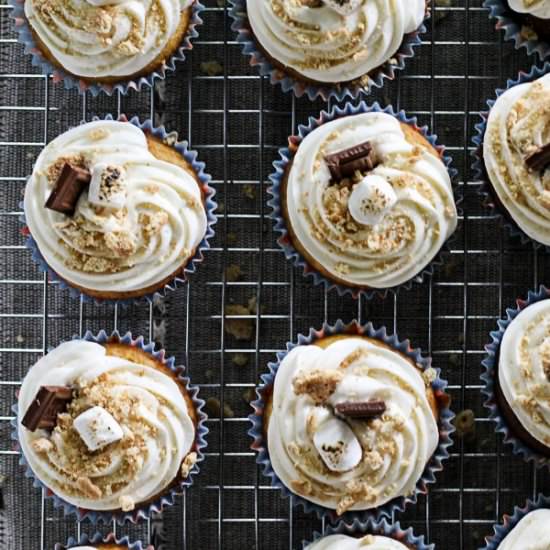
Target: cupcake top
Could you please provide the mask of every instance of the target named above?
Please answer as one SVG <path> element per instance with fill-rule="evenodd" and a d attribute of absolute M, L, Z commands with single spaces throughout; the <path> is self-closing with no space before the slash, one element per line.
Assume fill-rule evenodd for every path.
<path fill-rule="evenodd" d="M 543 19 L 550 19 L 550 0 L 509 0 L 510 8 L 519 13 L 527 13 Z"/>
<path fill-rule="evenodd" d="M 365 549 L 372 550 L 407 550 L 407 547 L 401 543 L 389 537 L 374 535 L 367 535 L 361 538 L 356 538 L 344 535 L 338 534 L 324 537 L 307 546 L 305 550 L 361 550 Z"/>
<path fill-rule="evenodd" d="M 498 381 L 505 399 L 525 429 L 537 440 L 550 448 L 550 414 L 549 410 L 550 396 L 550 300 L 542 300 L 523 309 L 505 330 L 500 347 L 498 370 Z"/>
<path fill-rule="evenodd" d="M 20 445 L 25 458 L 36 477 L 63 500 L 86 510 L 130 511 L 140 504 L 156 498 L 176 479 L 186 478 L 197 459 L 197 453 L 191 452 L 195 439 L 195 411 L 191 409 L 181 386 L 147 354 L 136 348 L 122 344 L 105 344 L 117 347 L 114 355 L 103 345 L 81 340 L 74 340 L 62 344 L 38 361 L 28 372 L 21 387 L 18 406 L 18 432 Z M 37 399 L 49 406 L 36 423 Z"/>
<path fill-rule="evenodd" d="M 207 219 L 200 188 L 195 174 L 172 162 L 158 158 L 152 153 L 146 134 L 132 123 L 102 120 L 85 124 L 72 129 L 53 140 L 40 154 L 26 188 L 24 205 L 27 224 L 46 262 L 60 277 L 81 288 L 99 292 L 135 292 L 158 284 L 176 274 L 194 254 L 206 231 Z M 74 209 L 66 208 L 64 197 L 76 189 L 81 193 L 72 196 Z M 60 182 L 68 183 L 68 189 L 59 189 Z M 85 180 L 78 190 L 80 172 Z M 180 162 L 184 159 L 170 149 Z M 66 168 L 74 170 L 65 177 Z"/>
<path fill-rule="evenodd" d="M 550 159 L 546 161 L 544 156 L 549 154 L 550 138 L 548 129 L 550 92 L 550 74 L 534 81 L 514 86 L 504 92 L 496 101 L 490 112 L 484 139 L 483 157 L 490 180 L 499 200 L 518 226 L 531 238 L 546 245 L 550 245 L 550 173 L 547 169 Z"/>
<path fill-rule="evenodd" d="M 334 83 L 351 81 L 364 76 L 390 59 L 399 49 L 406 34 L 416 30 L 425 18 L 426 0 L 400 0 L 390 3 L 386 0 L 247 0 L 248 18 L 254 34 L 269 56 L 313 81 Z"/>
<path fill-rule="evenodd" d="M 192 0 L 25 0 L 25 13 L 33 31 L 51 54 L 66 70 L 77 76 L 98 78 L 131 76 L 138 73 L 156 60 L 179 27 L 183 11 L 193 4 Z"/>
<path fill-rule="evenodd" d="M 321 125 L 306 136 L 300 144 L 287 174 L 286 204 L 290 225 L 298 240 L 309 255 L 333 276 L 349 285 L 368 288 L 390 288 L 406 282 L 422 271 L 437 254 L 457 226 L 457 213 L 449 174 L 444 163 L 436 152 L 418 132 L 387 113 L 369 112 L 338 118 Z M 331 154 L 350 150 L 357 146 L 370 148 L 368 163 L 355 170 L 349 177 L 335 178 L 330 166 Z"/>
<path fill-rule="evenodd" d="M 550 531 L 548 527 L 550 520 L 550 509 L 538 509 L 529 513 L 524 517 L 519 522 L 498 546 L 498 550 L 517 550 L 521 549 L 538 550 L 547 550 L 550 546 Z"/>
<path fill-rule="evenodd" d="M 294 492 L 313 502 L 336 511 L 339 515 L 349 510 L 363 510 L 375 508 L 397 497 L 411 494 L 438 444 L 438 426 L 428 398 L 428 390 L 433 369 L 428 369 L 423 375 L 407 357 L 377 340 L 358 337 L 327 338 L 324 349 L 317 345 L 296 346 L 281 362 L 275 378 L 271 413 L 268 422 L 268 450 L 273 469 L 282 482 Z"/>

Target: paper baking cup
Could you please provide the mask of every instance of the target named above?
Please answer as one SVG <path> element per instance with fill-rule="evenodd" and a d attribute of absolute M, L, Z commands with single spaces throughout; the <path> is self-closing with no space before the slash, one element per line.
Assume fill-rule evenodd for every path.
<path fill-rule="evenodd" d="M 546 497 L 541 494 L 540 493 L 535 501 L 529 500 L 528 499 L 524 507 L 515 507 L 512 516 L 504 515 L 502 523 L 498 524 L 493 527 L 494 531 L 494 535 L 485 537 L 486 545 L 481 550 L 497 550 L 497 549 L 504 539 L 527 514 L 537 509 L 550 508 L 550 498 Z"/>
<path fill-rule="evenodd" d="M 130 331 L 122 336 L 116 330 L 110 335 L 102 329 L 96 336 L 88 330 L 82 339 L 76 335 L 72 340 L 82 340 L 102 344 L 108 342 L 117 342 L 138 348 L 149 354 L 155 359 L 160 361 L 177 375 L 179 381 L 186 390 L 194 405 L 198 418 L 195 441 L 192 451 L 197 452 L 197 461 L 191 470 L 187 478 L 178 481 L 177 485 L 166 489 L 166 494 L 145 505 L 136 504 L 136 509 L 129 512 L 120 511 L 116 512 L 83 509 L 67 502 L 58 496 L 39 479 L 34 473 L 27 462 L 19 444 L 17 420 L 18 410 L 17 403 L 12 407 L 15 417 L 11 422 L 13 430 L 10 436 L 14 442 L 14 450 L 20 453 L 20 465 L 25 466 L 25 476 L 32 479 L 34 487 L 44 490 L 45 497 L 53 500 L 54 507 L 63 509 L 66 516 L 76 514 L 78 521 L 87 520 L 93 523 L 108 523 L 114 521 L 121 525 L 126 522 L 136 523 L 141 520 L 150 518 L 152 514 L 161 512 L 167 507 L 175 504 L 176 497 L 193 484 L 193 478 L 199 471 L 199 463 L 204 460 L 204 453 L 207 443 L 205 438 L 208 432 L 206 425 L 207 417 L 203 410 L 205 402 L 198 397 L 199 388 L 191 384 L 189 378 L 184 376 L 185 368 L 180 366 L 176 366 L 174 357 L 166 357 L 165 350 L 155 350 L 155 343 L 146 343 L 141 335 L 134 339 Z"/>
<path fill-rule="evenodd" d="M 66 544 L 57 543 L 54 548 L 54 550 L 68 550 L 74 547 L 80 546 L 102 544 L 114 544 L 122 546 L 131 550 L 154 550 L 153 546 L 150 545 L 146 546 L 141 542 L 139 541 L 131 543 L 128 537 L 118 538 L 112 533 L 105 537 L 98 532 L 91 537 L 85 534 L 78 539 L 70 537 Z"/>
<path fill-rule="evenodd" d="M 452 159 L 444 154 L 445 148 L 437 144 L 437 135 L 428 133 L 428 127 L 418 127 L 416 118 L 408 117 L 404 111 L 397 112 L 390 106 L 383 108 L 377 103 L 369 105 L 362 101 L 357 105 L 347 104 L 342 108 L 336 106 L 329 112 L 322 110 L 318 118 L 310 117 L 307 125 L 299 125 L 297 134 L 288 138 L 289 146 L 279 149 L 280 160 L 274 161 L 275 172 L 270 175 L 272 186 L 267 189 L 272 198 L 267 202 L 272 210 L 270 217 L 275 222 L 275 230 L 279 235 L 277 242 L 282 249 L 287 260 L 291 261 L 293 265 L 303 270 L 303 275 L 312 279 L 314 285 L 323 285 L 326 290 L 336 289 L 339 295 L 351 294 L 355 299 L 362 295 L 369 299 L 375 296 L 385 297 L 390 292 L 396 294 L 403 288 L 409 290 L 414 283 L 422 283 L 425 277 L 433 275 L 434 268 L 443 264 L 445 256 L 449 254 L 449 243 L 452 242 L 452 237 L 448 240 L 430 263 L 410 280 L 395 287 L 383 289 L 362 289 L 357 287 L 340 284 L 328 278 L 314 269 L 301 254 L 297 251 L 292 242 L 283 213 L 281 201 L 281 191 L 286 170 L 289 163 L 295 155 L 303 139 L 309 134 L 322 125 L 335 119 L 347 116 L 370 112 L 384 112 L 413 127 L 423 135 L 438 152 L 447 168 L 453 183 L 458 173 L 451 165 Z M 462 200 L 457 186 L 453 185 L 455 201 L 458 207 Z"/>
<path fill-rule="evenodd" d="M 360 326 L 356 320 L 346 325 L 339 319 L 335 325 L 324 324 L 320 330 L 311 329 L 307 335 L 298 334 L 297 342 L 286 343 L 286 351 L 277 353 L 277 362 L 268 363 L 269 372 L 261 376 L 261 383 L 256 391 L 258 398 L 251 404 L 255 412 L 249 416 L 252 426 L 248 433 L 253 438 L 252 449 L 257 452 L 257 463 L 262 467 L 264 476 L 270 479 L 272 487 L 280 489 L 283 495 L 291 498 L 293 505 L 302 507 L 307 513 L 313 512 L 320 518 L 326 518 L 333 523 L 339 520 L 364 522 L 370 518 L 378 520 L 384 517 L 390 517 L 392 513 L 405 510 L 406 506 L 417 502 L 418 495 L 427 493 L 429 484 L 435 483 L 437 473 L 443 469 L 443 461 L 449 457 L 448 449 L 452 444 L 451 433 L 455 431 L 452 422 L 454 415 L 449 408 L 450 397 L 446 392 L 447 382 L 440 378 L 440 369 L 434 369 L 437 378 L 431 383 L 440 411 L 439 426 L 439 445 L 426 467 L 412 495 L 398 497 L 380 507 L 367 510 L 349 511 L 338 517 L 335 510 L 318 505 L 296 494 L 286 487 L 277 475 L 271 465 L 267 441 L 264 439 L 263 418 L 267 398 L 271 394 L 278 369 L 285 356 L 296 346 L 307 345 L 326 337 L 337 334 L 366 336 L 383 342 L 412 360 L 423 370 L 431 368 L 431 359 L 423 357 L 420 350 L 412 348 L 409 340 L 400 341 L 396 335 L 388 335 L 385 327 L 375 329 L 371 323 Z"/>
<path fill-rule="evenodd" d="M 314 538 L 311 542 L 304 542 L 303 545 L 304 550 L 310 545 L 318 540 L 330 535 L 339 534 L 360 538 L 369 534 L 388 537 L 397 541 L 411 549 L 418 550 L 434 550 L 435 546 L 432 544 L 426 544 L 424 540 L 424 536 L 415 536 L 411 527 L 403 531 L 399 522 L 389 523 L 385 518 L 378 521 L 369 518 L 367 521 L 362 523 L 356 520 L 351 523 L 340 522 L 335 525 L 329 525 L 325 530 L 324 534 L 319 533 L 315 533 Z"/>
<path fill-rule="evenodd" d="M 89 92 L 95 97 L 101 92 L 111 95 L 117 91 L 125 94 L 131 89 L 138 91 L 145 87 L 153 88 L 155 81 L 165 79 L 166 75 L 176 69 L 176 61 L 184 61 L 186 57 L 186 52 L 193 48 L 191 40 L 199 36 L 196 27 L 204 23 L 198 14 L 206 8 L 197 0 L 193 5 L 193 10 L 187 31 L 180 46 L 160 68 L 150 74 L 139 77 L 135 80 L 126 80 L 121 76 L 121 82 L 109 84 L 90 83 L 66 71 L 62 68 L 55 66 L 45 57 L 35 41 L 27 18 L 24 11 L 25 0 L 14 0 L 13 8 L 10 14 L 15 23 L 15 29 L 18 34 L 18 42 L 24 45 L 25 53 L 32 55 L 32 65 L 38 67 L 44 75 L 52 75 L 55 83 L 63 82 L 64 88 L 68 90 L 76 88 L 82 93 Z"/>
<path fill-rule="evenodd" d="M 506 88 L 500 88 L 495 91 L 496 99 L 489 99 L 487 103 L 489 110 L 480 114 L 482 121 L 475 125 L 476 133 L 472 139 L 475 147 L 472 153 L 474 160 L 472 166 L 474 179 L 482 184 L 478 189 L 481 201 L 490 214 L 501 218 L 505 227 L 513 237 L 518 237 L 523 245 L 530 242 L 537 248 L 544 246 L 544 245 L 528 236 L 518 225 L 502 204 L 493 188 L 485 166 L 483 154 L 483 145 L 489 113 L 499 97 L 509 89 L 517 85 L 533 81 L 550 72 L 550 61 L 540 68 L 533 66 L 529 72 L 520 72 L 517 78 L 508 80 Z M 550 251 L 550 247 L 546 246 L 546 250 Z"/>
<path fill-rule="evenodd" d="M 124 299 L 100 299 L 86 294 L 66 280 L 61 278 L 47 263 L 40 251 L 27 226 L 24 212 L 21 219 L 24 226 L 22 231 L 26 238 L 25 246 L 31 250 L 33 259 L 43 273 L 47 273 L 50 281 L 58 283 L 62 289 L 68 289 L 71 296 L 75 298 L 81 298 L 85 302 L 127 306 L 135 303 L 152 302 L 160 296 L 165 296 L 168 291 L 172 291 L 185 283 L 189 275 L 195 274 L 198 264 L 204 260 L 204 252 L 210 248 L 209 240 L 213 237 L 214 231 L 213 227 L 217 220 L 215 213 L 218 204 L 214 201 L 215 191 L 209 184 L 211 177 L 204 170 L 205 164 L 197 159 L 197 153 L 189 149 L 187 141 L 178 141 L 177 132 L 168 133 L 163 126 L 155 127 L 150 119 L 141 123 L 137 116 L 129 120 L 125 115 L 120 115 L 117 120 L 130 123 L 164 142 L 169 143 L 189 163 L 200 180 L 205 199 L 205 207 L 207 218 L 207 230 L 194 255 L 181 270 L 180 274 L 167 284 L 163 288 L 139 297 Z M 113 120 L 113 116 L 109 115 L 104 120 Z M 101 120 L 95 116 L 93 120 Z M 20 207 L 24 211 L 23 202 Z"/>
<path fill-rule="evenodd" d="M 541 285 L 538 291 L 529 291 L 526 301 L 518 298 L 515 308 L 506 308 L 506 318 L 498 321 L 498 329 L 490 332 L 491 342 L 485 346 L 486 354 L 482 364 L 484 369 L 481 378 L 483 382 L 482 392 L 486 399 L 483 404 L 489 411 L 489 416 L 496 424 L 496 432 L 503 434 L 505 443 L 512 446 L 512 452 L 527 461 L 533 462 L 536 467 L 550 466 L 550 458 L 538 453 L 532 449 L 513 433 L 499 407 L 495 394 L 495 377 L 497 373 L 499 350 L 505 332 L 510 324 L 522 310 L 537 302 L 550 298 L 550 291 Z"/>
<path fill-rule="evenodd" d="M 404 69 L 406 60 L 414 56 L 414 48 L 421 44 L 420 35 L 427 31 L 424 23 L 415 31 L 406 35 L 398 51 L 380 67 L 375 69 L 369 73 L 370 86 L 366 87 L 356 84 L 347 83 L 341 84 L 327 84 L 322 86 L 298 79 L 286 73 L 271 62 L 257 44 L 248 20 L 246 0 L 229 0 L 231 5 L 229 13 L 233 21 L 231 29 L 237 33 L 237 42 L 241 44 L 243 53 L 250 57 L 250 65 L 257 68 L 261 76 L 269 76 L 271 84 L 281 86 L 283 92 L 293 91 L 296 97 L 301 97 L 305 94 L 312 101 L 319 98 L 325 101 L 332 99 L 340 101 L 347 97 L 352 98 L 358 97 L 362 93 L 368 93 L 371 87 L 382 88 L 385 79 L 394 80 L 396 71 Z"/>
<path fill-rule="evenodd" d="M 485 0 L 483 6 L 489 10 L 490 18 L 496 21 L 495 29 L 504 31 L 504 36 L 506 40 L 514 41 L 516 49 L 525 48 L 530 56 L 533 52 L 538 55 L 541 60 L 550 57 L 550 43 L 537 39 L 528 39 L 522 31 L 522 27 L 529 27 L 521 15 L 511 10 L 506 0 Z"/>

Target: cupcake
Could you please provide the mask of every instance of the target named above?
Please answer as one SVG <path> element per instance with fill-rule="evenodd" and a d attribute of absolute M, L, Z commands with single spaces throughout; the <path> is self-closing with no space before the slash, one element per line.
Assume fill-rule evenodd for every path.
<path fill-rule="evenodd" d="M 434 141 L 402 114 L 395 116 L 389 108 L 382 112 L 377 105 L 370 107 L 362 103 L 357 107 L 346 106 L 345 112 L 337 108 L 329 114 L 322 112 L 319 120 L 313 121 L 296 136 L 289 137 L 289 149 L 279 151 L 283 160 L 274 164 L 277 170 L 271 177 L 274 184 L 271 190 L 276 229 L 281 235 L 279 242 L 288 257 L 314 277 L 314 282 L 337 288 L 339 292 L 366 293 L 411 285 L 414 280 L 421 280 L 424 272 L 431 272 L 431 264 L 457 226 L 457 211 L 450 177 L 446 164 L 450 163 L 434 145 Z"/>
<path fill-rule="evenodd" d="M 160 292 L 168 285 L 185 277 L 185 272 L 194 272 L 194 263 L 201 259 L 211 232 L 209 225 L 214 222 L 212 197 L 213 191 L 206 185 L 210 178 L 202 172 L 203 165 L 195 161 L 195 154 L 187 151 L 185 144 L 177 143 L 162 130 L 153 129 L 149 123 L 141 125 L 136 121 L 97 120 L 72 129 L 53 140 L 40 154 L 26 186 L 24 203 L 25 221 L 30 233 L 29 247 L 37 252 L 36 257 L 43 269 L 49 271 L 52 278 L 60 280 L 77 295 L 81 294 L 99 300 L 130 300 Z"/>
<path fill-rule="evenodd" d="M 514 40 L 517 48 L 525 46 L 529 54 L 536 52 L 542 59 L 550 56 L 550 0 L 485 0 L 484 6 L 490 9 L 491 17 L 497 20 L 497 29 L 505 30 L 506 38 Z"/>
<path fill-rule="evenodd" d="M 15 10 L 16 25 L 22 41 L 33 55 L 35 64 L 40 64 L 48 72 L 54 71 L 59 79 L 66 78 L 67 86 L 77 85 L 83 90 L 90 88 L 95 92 L 103 89 L 110 93 L 117 84 L 123 92 L 129 83 L 138 88 L 144 81 L 151 85 L 155 77 L 163 77 L 167 68 L 174 69 L 174 59 L 184 59 L 183 50 L 190 48 L 189 38 L 197 35 L 193 28 L 200 22 L 198 13 L 202 7 L 197 0 L 169 0 L 156 3 L 126 0 L 18 0 Z"/>
<path fill-rule="evenodd" d="M 251 417 L 254 426 L 251 433 L 255 440 L 253 448 L 260 452 L 258 460 L 274 486 L 282 488 L 285 494 L 292 494 L 308 511 L 315 510 L 319 515 L 357 517 L 388 515 L 395 509 L 402 510 L 407 502 L 414 502 L 416 493 L 426 491 L 426 484 L 434 481 L 433 471 L 441 468 L 441 459 L 446 457 L 450 427 L 447 395 L 443 393 L 444 384 L 427 360 L 394 337 L 387 337 L 384 329 L 376 331 L 369 325 L 363 327 L 353 324 L 345 327 L 340 323 L 335 327 L 326 327 L 320 332 L 311 332 L 309 338 L 299 337 L 299 342 L 274 365 L 259 390 L 260 400 L 254 403 L 256 414 Z"/>
<path fill-rule="evenodd" d="M 403 531 L 398 523 L 389 524 L 385 519 L 379 522 L 370 520 L 363 524 L 356 521 L 349 525 L 341 522 L 335 526 L 329 526 L 325 531 L 325 536 L 318 535 L 313 542 L 304 544 L 304 550 L 410 550 L 433 550 L 434 546 L 425 544 L 423 536 L 419 537 L 415 536 L 411 528 Z"/>
<path fill-rule="evenodd" d="M 152 544 L 146 547 L 140 542 L 130 543 L 128 537 L 118 538 L 112 533 L 104 538 L 99 532 L 91 537 L 85 534 L 81 536 L 78 541 L 71 537 L 66 544 L 56 544 L 55 550 L 141 550 L 154 550 Z"/>
<path fill-rule="evenodd" d="M 306 92 L 312 100 L 318 96 L 326 100 L 333 95 L 341 99 L 346 95 L 357 96 L 361 90 L 368 90 L 371 85 L 381 86 L 384 78 L 394 78 L 395 69 L 403 69 L 405 58 L 413 55 L 412 46 L 420 43 L 418 35 L 426 29 L 422 26 L 430 3 L 425 0 L 399 0 L 391 4 L 384 0 L 278 0 L 273 2 L 245 0 L 231 0 L 233 5 L 232 15 L 235 20 L 233 27 L 239 34 L 238 39 L 244 46 L 244 53 L 252 55 L 251 65 L 259 65 L 261 74 L 271 76 L 272 83 L 280 83 L 285 91 L 292 89 L 299 96 Z"/>
<path fill-rule="evenodd" d="M 505 515 L 502 523 L 494 527 L 495 535 L 486 538 L 487 544 L 482 550 L 516 550 L 523 549 L 542 550 L 550 548 L 550 531 L 547 526 L 550 521 L 550 500 L 540 494 L 536 501 L 528 501 L 524 508 L 516 507 L 512 516 Z"/>
<path fill-rule="evenodd" d="M 486 125 L 478 127 L 483 136 L 477 139 L 482 142 L 482 150 L 478 154 L 482 161 L 480 179 L 485 180 L 490 198 L 504 215 L 508 224 L 516 234 L 518 231 L 540 245 L 550 246 L 550 192 L 548 188 L 550 180 L 550 173 L 546 169 L 550 161 L 550 144 L 547 140 L 545 128 L 546 118 L 546 106 L 550 98 L 550 74 L 540 76 L 540 72 L 535 70 L 528 76 L 512 84 L 492 102 Z"/>
<path fill-rule="evenodd" d="M 486 405 L 491 411 L 491 417 L 497 421 L 499 431 L 504 433 L 506 437 L 505 441 L 513 444 L 516 452 L 540 465 L 549 463 L 550 455 L 550 418 L 548 412 L 548 401 L 550 394 L 550 338 L 547 331 L 550 326 L 550 301 L 547 289 L 542 288 L 537 294 L 531 293 L 526 303 L 518 301 L 518 309 L 507 309 L 507 320 L 499 322 L 500 330 L 491 334 L 493 341 L 487 348 L 489 354 L 484 363 L 486 371 L 483 377 L 486 384 L 484 391 L 488 398 Z"/>
<path fill-rule="evenodd" d="M 116 333 L 109 338 L 102 332 L 97 339 L 87 334 L 86 340 L 76 339 L 59 345 L 30 368 L 22 383 L 18 400 L 15 436 L 30 474 L 65 510 L 95 520 L 135 520 L 174 502 L 174 496 L 190 483 L 191 474 L 198 471 L 198 461 L 202 459 L 205 429 L 202 402 L 196 399 L 196 390 L 191 388 L 173 364 L 173 358 L 165 359 L 163 351 L 155 352 L 152 345 L 144 346 L 142 339 L 134 340 L 128 335 L 121 339 Z"/>

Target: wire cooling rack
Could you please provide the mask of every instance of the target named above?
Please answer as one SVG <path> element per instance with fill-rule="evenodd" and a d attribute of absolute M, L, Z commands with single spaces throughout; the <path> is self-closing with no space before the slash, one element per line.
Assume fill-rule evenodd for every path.
<path fill-rule="evenodd" d="M 208 402 L 210 431 L 207 458 L 195 485 L 161 516 L 135 526 L 116 527 L 116 532 L 154 543 L 166 550 L 209 550 L 294 549 L 324 527 L 320 521 L 297 510 L 270 487 L 257 468 L 246 432 L 252 390 L 269 360 L 299 332 L 339 318 L 382 323 L 430 353 L 449 381 L 455 410 L 472 409 L 477 418 L 475 438 L 458 442 L 430 494 L 397 518 L 446 550 L 479 548 L 497 519 L 540 491 L 550 493 L 548 475 L 513 457 L 497 436 L 482 406 L 479 377 L 484 343 L 507 305 L 539 284 L 550 266 L 547 255 L 508 238 L 498 221 L 482 210 L 470 172 L 471 134 L 488 97 L 510 77 L 535 62 L 503 42 L 478 0 L 433 0 L 430 29 L 405 72 L 371 97 L 415 115 L 432 129 L 447 146 L 460 173 L 459 184 L 465 191 L 464 214 L 452 248 L 452 257 L 432 280 L 394 298 L 355 301 L 315 288 L 287 263 L 277 246 L 265 202 L 271 163 L 291 132 L 327 105 L 292 98 L 256 75 L 235 41 L 223 0 L 207 0 L 203 26 L 187 61 L 153 91 L 95 98 L 65 90 L 37 72 L 17 42 L 8 17 L 10 3 L 0 0 L 0 364 L 0 469 L 9 537 L 0 543 L 2 550 L 49 550 L 72 535 L 95 531 L 95 526 L 64 517 L 23 475 L 10 442 L 11 405 L 26 370 L 50 347 L 87 329 L 128 330 L 155 340 L 183 363 Z M 212 175 L 221 209 L 213 246 L 192 282 L 155 305 L 125 308 L 88 305 L 72 299 L 37 270 L 23 244 L 18 218 L 25 179 L 44 144 L 71 126 L 108 113 L 150 117 L 188 139 Z"/>

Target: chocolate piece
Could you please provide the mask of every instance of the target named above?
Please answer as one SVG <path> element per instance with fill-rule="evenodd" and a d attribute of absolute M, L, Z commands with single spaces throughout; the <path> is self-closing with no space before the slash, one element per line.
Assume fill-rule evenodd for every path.
<path fill-rule="evenodd" d="M 69 216 L 74 215 L 76 205 L 81 194 L 90 182 L 91 178 L 90 172 L 82 168 L 66 163 L 63 167 L 52 191 L 46 203 L 45 207 Z"/>
<path fill-rule="evenodd" d="M 322 6 L 324 1 L 320 0 L 300 0 L 300 3 L 305 6 L 313 8 L 317 8 Z"/>
<path fill-rule="evenodd" d="M 363 173 L 373 170 L 377 163 L 374 151 L 370 142 L 365 142 L 344 150 L 325 156 L 325 161 L 331 173 L 333 181 L 340 181 L 345 178 L 353 176 L 357 170 Z"/>
<path fill-rule="evenodd" d="M 36 396 L 26 412 L 22 421 L 23 426 L 32 431 L 39 429 L 53 429 L 57 422 L 57 415 L 65 411 L 68 403 L 72 400 L 72 388 L 65 386 L 41 386 Z"/>
<path fill-rule="evenodd" d="M 374 418 L 383 414 L 386 410 L 386 406 L 383 400 L 371 400 L 364 402 L 348 402 L 340 403 L 335 406 L 335 410 L 338 414 L 348 418 L 365 419 Z"/>
<path fill-rule="evenodd" d="M 525 163 L 529 169 L 537 172 L 541 172 L 545 170 L 550 164 L 550 143 L 540 148 L 539 149 L 527 157 L 526 156 Z"/>

